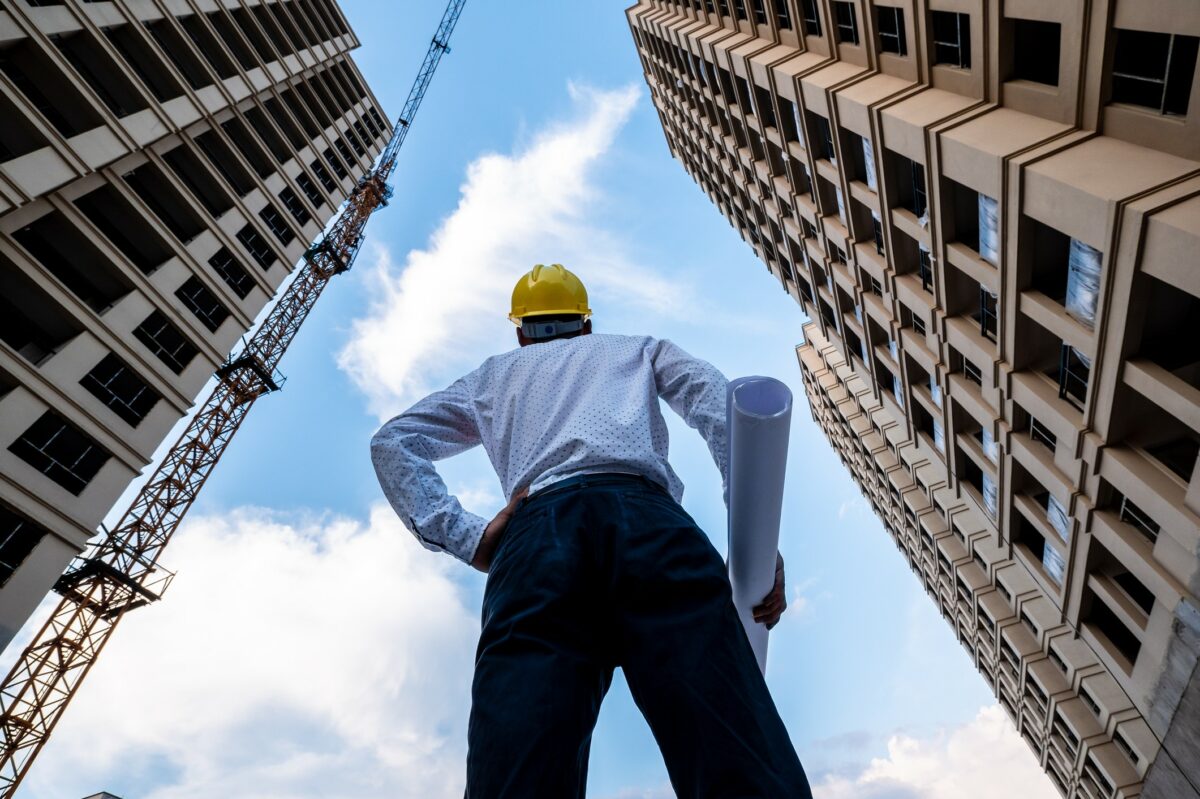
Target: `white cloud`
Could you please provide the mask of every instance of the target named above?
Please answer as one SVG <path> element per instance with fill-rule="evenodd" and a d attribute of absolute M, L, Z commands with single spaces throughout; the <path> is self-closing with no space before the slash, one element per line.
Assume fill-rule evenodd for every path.
<path fill-rule="evenodd" d="M 513 343 L 512 325 L 504 318 L 513 282 L 535 263 L 563 262 L 587 277 L 595 309 L 607 293 L 618 289 L 649 312 L 664 314 L 685 308 L 689 290 L 666 278 L 638 270 L 638 281 L 627 280 L 634 268 L 623 257 L 619 241 L 590 221 L 601 199 L 592 174 L 636 106 L 640 93 L 634 86 L 608 92 L 570 85 L 569 91 L 578 111 L 573 121 L 548 126 L 517 153 L 483 155 L 469 166 L 458 206 L 435 231 L 425 249 L 410 251 L 403 264 L 395 264 L 388 250 L 376 247 L 371 278 L 375 300 L 367 316 L 354 322 L 351 339 L 339 356 L 339 364 L 369 396 L 374 411 L 389 415 L 431 389 L 478 364 L 480 354 L 497 352 L 496 342 Z"/>
<path fill-rule="evenodd" d="M 887 745 L 888 757 L 875 759 L 857 776 L 829 775 L 813 786 L 815 799 L 981 799 L 1057 799 L 1058 794 L 998 704 L 981 709 L 973 720 L 962 726 L 927 739 L 920 739 L 904 735 L 891 736 Z"/>
<path fill-rule="evenodd" d="M 186 521 L 172 546 L 171 561 L 185 565 L 161 606 L 136 611 L 123 623 L 30 774 L 26 797 L 85 796 L 119 781 L 148 799 L 206 799 L 210 797 L 462 797 L 470 681 L 478 622 L 454 578 L 464 566 L 422 549 L 386 506 L 379 505 L 366 524 L 343 518 L 292 518 L 252 509 Z"/>

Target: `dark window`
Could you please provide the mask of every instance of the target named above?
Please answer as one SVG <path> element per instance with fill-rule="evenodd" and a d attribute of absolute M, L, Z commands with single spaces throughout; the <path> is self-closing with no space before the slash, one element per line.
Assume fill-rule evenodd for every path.
<path fill-rule="evenodd" d="M 0 340 L 34 365 L 40 364 L 81 331 L 82 327 L 72 316 L 67 313 L 34 281 L 25 276 L 11 261 L 0 254 Z M 0 395 L 7 393 L 6 380 L 0 374 Z"/>
<path fill-rule="evenodd" d="M 980 333 L 995 342 L 997 335 L 997 306 L 998 300 L 997 296 L 981 286 L 979 293 L 979 314 L 977 318 L 980 324 Z"/>
<path fill-rule="evenodd" d="M 878 26 L 879 46 L 881 51 L 903 55 L 907 54 L 906 34 L 904 20 L 904 13 L 901 8 L 881 6 L 876 6 Z"/>
<path fill-rule="evenodd" d="M 213 11 L 206 15 L 209 21 L 228 48 L 234 55 L 243 69 L 248 70 L 258 66 L 258 62 L 247 46 L 226 14 L 221 11 Z"/>
<path fill-rule="evenodd" d="M 278 134 L 266 116 L 259 107 L 255 106 L 246 109 L 243 113 L 250 125 L 260 138 L 267 146 L 279 163 L 286 163 L 293 155 L 284 141 Z"/>
<path fill-rule="evenodd" d="M 1086 400 L 1090 371 L 1090 365 L 1079 352 L 1069 345 L 1064 344 L 1061 351 L 1060 366 L 1058 378 L 1060 398 L 1065 399 L 1077 408 L 1081 410 Z"/>
<path fill-rule="evenodd" d="M 0 126 L 0 161 L 7 161 L 24 155 L 46 146 L 47 142 L 43 134 L 33 125 L 31 121 L 7 96 L 0 94 L 0 118 L 6 122 Z"/>
<path fill-rule="evenodd" d="M 239 298 L 244 299 L 255 284 L 250 275 L 235 259 L 232 253 L 226 247 L 222 247 L 208 260 L 209 264 Z"/>
<path fill-rule="evenodd" d="M 261 267 L 266 270 L 277 260 L 277 256 L 263 237 L 255 231 L 251 225 L 247 224 L 235 235 L 238 239 Z"/>
<path fill-rule="evenodd" d="M 857 45 L 859 41 L 855 8 L 853 2 L 844 2 L 840 0 L 835 0 L 833 4 L 835 19 L 835 28 L 837 41 Z"/>
<path fill-rule="evenodd" d="M 356 155 L 360 158 L 364 156 L 366 152 L 365 148 L 351 129 L 348 128 L 343 131 L 343 135 L 350 145 Z"/>
<path fill-rule="evenodd" d="M 305 225 L 310 221 L 311 216 L 305 208 L 297 195 L 288 187 L 284 187 L 279 194 L 279 197 L 288 211 L 300 225 Z"/>
<path fill-rule="evenodd" d="M 345 166 L 337 157 L 332 148 L 326 148 L 323 152 L 323 156 L 330 167 L 340 180 L 348 177 L 349 173 Z"/>
<path fill-rule="evenodd" d="M 38 525 L 6 505 L 0 503 L 0 588 L 4 585 L 25 559 L 48 532 L 45 528 Z"/>
<path fill-rule="evenodd" d="M 1116 43 L 1113 63 L 1111 101 L 1150 108 L 1162 114 L 1186 116 L 1197 60 L 1199 37 L 1121 29 L 1116 29 Z"/>
<path fill-rule="evenodd" d="M 764 0 L 752 0 L 752 5 L 755 23 L 758 25 L 767 25 L 767 17 Z"/>
<path fill-rule="evenodd" d="M 1156 541 L 1161 529 L 1158 523 L 1125 496 L 1118 493 L 1115 496 L 1120 520 L 1132 526 L 1136 529 L 1151 542 Z"/>
<path fill-rule="evenodd" d="M 295 239 L 295 234 L 278 211 L 273 205 L 269 204 L 259 211 L 260 217 L 271 231 L 277 238 L 285 246 Z"/>
<path fill-rule="evenodd" d="M 238 196 L 244 196 L 255 187 L 253 179 L 237 159 L 235 154 L 214 131 L 206 131 L 193 139 L 213 166 L 225 179 Z"/>
<path fill-rule="evenodd" d="M 147 221 L 143 215 L 132 206 L 112 184 L 107 184 L 76 199 L 74 203 L 88 220 L 132 263 L 144 274 L 150 274 L 173 255 L 172 249 Z"/>
<path fill-rule="evenodd" d="M 1030 417 L 1030 435 L 1032 439 L 1040 443 L 1052 451 L 1055 450 L 1057 441 L 1055 434 L 1034 418 Z"/>
<path fill-rule="evenodd" d="M 169 21 L 160 20 L 144 24 L 161 49 L 182 75 L 192 89 L 196 90 L 215 83 L 213 78 Z"/>
<path fill-rule="evenodd" d="M 333 193 L 337 188 L 337 184 L 329 172 L 319 160 L 315 160 L 309 165 L 326 192 Z M 328 155 L 332 157 L 332 151 L 327 151 Z"/>
<path fill-rule="evenodd" d="M 940 11 L 932 11 L 932 20 L 934 47 L 934 64 L 942 64 L 958 68 L 971 69 L 970 28 L 970 18 L 969 14 Z"/>
<path fill-rule="evenodd" d="M 145 98 L 115 65 L 112 59 L 88 30 L 66 36 L 52 35 L 51 38 L 60 51 L 92 89 L 114 116 L 121 118 L 141 110 L 148 106 Z"/>
<path fill-rule="evenodd" d="M 297 184 L 314 207 L 320 208 L 323 204 L 325 200 L 324 196 L 319 192 L 316 185 L 306 173 L 302 172 L 295 176 L 295 180 Z"/>
<path fill-rule="evenodd" d="M 912 210 L 918 218 L 924 217 L 927 210 L 927 196 L 924 166 L 912 160 L 911 165 L 912 191 Z"/>
<path fill-rule="evenodd" d="M 791 29 L 792 25 L 791 17 L 788 5 L 789 0 L 773 0 L 776 13 L 777 22 L 779 29 Z"/>
<path fill-rule="evenodd" d="M 206 230 L 207 226 L 186 201 L 153 163 L 147 163 L 121 176 L 129 186 L 171 233 L 183 243 L 187 243 Z"/>
<path fill-rule="evenodd" d="M 356 164 L 356 160 L 350 150 L 344 138 L 340 136 L 334 140 L 334 145 L 339 155 L 341 156 L 345 163 L 352 166 Z"/>
<path fill-rule="evenodd" d="M 79 495 L 111 456 L 93 440 L 54 412 L 47 411 L 15 441 L 9 446 L 9 450 L 33 467 L 73 494 Z"/>
<path fill-rule="evenodd" d="M 934 293 L 933 287 L 935 279 L 932 263 L 929 251 L 922 248 L 918 248 L 918 273 L 923 289 L 930 294 Z"/>
<path fill-rule="evenodd" d="M 246 159 L 259 177 L 264 178 L 275 172 L 275 168 L 270 159 L 254 139 L 240 119 L 234 117 L 220 124 L 222 129 Z"/>
<path fill-rule="evenodd" d="M 178 179 L 186 185 L 194 196 L 213 218 L 217 218 L 233 207 L 233 202 L 222 186 L 215 180 L 199 159 L 188 147 L 180 145 L 163 154 L 164 160 Z"/>
<path fill-rule="evenodd" d="M 1011 19 L 1013 34 L 1011 48 L 1013 63 L 1011 78 L 1031 81 L 1057 87 L 1059 76 L 1060 36 L 1061 24 L 1037 20 Z"/>
<path fill-rule="evenodd" d="M 924 320 L 914 314 L 911 318 L 912 328 L 918 334 L 922 336 L 926 336 L 926 326 Z"/>
<path fill-rule="evenodd" d="M 969 381 L 982 386 L 982 373 L 978 366 L 966 358 L 963 358 L 963 371 L 964 375 Z"/>
<path fill-rule="evenodd" d="M 175 373 L 179 375 L 199 352 L 170 321 L 159 311 L 155 309 L 134 331 L 134 336 Z"/>
<path fill-rule="evenodd" d="M 130 291 L 132 287 L 124 276 L 61 212 L 54 211 L 37 219 L 13 234 L 14 238 L 47 270 L 97 313 L 102 312 Z"/>
<path fill-rule="evenodd" d="M 108 353 L 80 382 L 85 388 L 130 425 L 136 427 L 148 414 L 161 397 L 137 375 L 126 363 L 113 353 Z"/>
<path fill-rule="evenodd" d="M 176 292 L 176 296 L 201 322 L 211 332 L 215 332 L 229 315 L 229 311 L 222 305 L 218 299 L 196 276 L 191 276 Z"/>
<path fill-rule="evenodd" d="M 227 79 L 237 74 L 237 69 L 208 28 L 204 25 L 201 14 L 190 14 L 176 19 L 203 57 L 206 62 L 211 65 L 221 79 Z"/>
<path fill-rule="evenodd" d="M 804 34 L 820 37 L 822 35 L 822 31 L 818 9 L 816 0 L 801 0 Z"/>
<path fill-rule="evenodd" d="M 120 54 L 132 71 L 135 72 L 159 102 L 165 102 L 183 94 L 182 86 L 175 80 L 173 71 L 166 68 L 163 62 L 137 31 L 133 24 L 124 24 L 104 31 L 109 41 Z"/>
<path fill-rule="evenodd" d="M 818 137 L 822 150 L 819 155 L 827 159 L 832 163 L 836 164 L 836 152 L 833 139 L 831 124 L 827 119 L 819 115 L 814 114 L 813 117 L 816 121 L 818 132 Z"/>
<path fill-rule="evenodd" d="M 32 39 L 19 39 L 19 43 L 0 50 L 0 70 L 56 130 L 65 137 L 70 137 L 101 124 L 101 120 L 90 101 L 81 94 L 45 53 L 32 43 Z"/>
<path fill-rule="evenodd" d="M 880 218 L 872 215 L 873 237 L 878 255 L 883 255 L 885 252 L 884 240 Z"/>

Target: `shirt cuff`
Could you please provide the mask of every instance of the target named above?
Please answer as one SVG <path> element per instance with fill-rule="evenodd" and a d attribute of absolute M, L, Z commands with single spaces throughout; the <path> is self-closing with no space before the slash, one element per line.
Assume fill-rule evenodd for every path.
<path fill-rule="evenodd" d="M 489 521 L 477 515 L 464 510 L 461 515 L 455 522 L 453 529 L 447 531 L 445 551 L 470 566 Z"/>

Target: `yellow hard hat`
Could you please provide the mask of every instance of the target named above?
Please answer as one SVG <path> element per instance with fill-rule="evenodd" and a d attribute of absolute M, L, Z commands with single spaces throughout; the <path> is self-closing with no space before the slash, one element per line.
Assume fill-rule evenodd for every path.
<path fill-rule="evenodd" d="M 579 278 L 560 264 L 544 265 L 538 264 L 518 281 L 512 292 L 512 304 L 509 319 L 519 326 L 525 317 L 549 315 L 577 315 L 587 316 L 591 314 L 586 290 Z"/>

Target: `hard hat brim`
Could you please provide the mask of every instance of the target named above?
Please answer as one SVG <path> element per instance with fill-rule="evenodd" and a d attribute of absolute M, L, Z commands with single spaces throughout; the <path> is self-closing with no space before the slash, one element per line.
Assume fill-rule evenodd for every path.
<path fill-rule="evenodd" d="M 510 321 L 519 326 L 523 318 L 538 316 L 563 315 L 579 315 L 585 317 L 589 317 L 593 314 L 590 308 L 581 309 L 575 306 L 575 308 L 553 309 L 538 309 L 535 311 L 526 311 L 519 313 L 510 313 L 508 317 Z"/>

